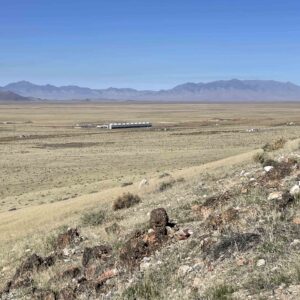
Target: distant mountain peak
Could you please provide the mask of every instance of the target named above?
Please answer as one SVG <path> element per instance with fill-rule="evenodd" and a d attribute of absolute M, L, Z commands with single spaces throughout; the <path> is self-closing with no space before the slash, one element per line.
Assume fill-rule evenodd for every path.
<path fill-rule="evenodd" d="M 30 98 L 21 96 L 15 93 L 10 91 L 6 91 L 2 89 L 0 89 L 0 101 L 27 101 L 31 100 Z"/>

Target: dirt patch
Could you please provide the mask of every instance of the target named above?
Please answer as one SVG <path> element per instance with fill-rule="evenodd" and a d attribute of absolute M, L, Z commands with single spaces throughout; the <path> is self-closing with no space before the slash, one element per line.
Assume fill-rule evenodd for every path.
<path fill-rule="evenodd" d="M 211 135 L 227 133 L 239 133 L 243 131 L 239 130 L 225 130 L 227 131 L 221 130 L 212 130 L 210 131 L 201 131 L 185 133 L 172 133 L 172 135 L 188 136 L 201 135 Z"/>

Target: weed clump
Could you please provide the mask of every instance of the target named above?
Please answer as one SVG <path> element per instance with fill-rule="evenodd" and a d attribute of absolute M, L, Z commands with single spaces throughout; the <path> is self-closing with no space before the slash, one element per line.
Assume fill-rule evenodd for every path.
<path fill-rule="evenodd" d="M 106 220 L 106 212 L 102 210 L 98 210 L 100 211 L 86 213 L 82 216 L 81 221 L 82 219 L 82 224 L 88 226 L 97 226 L 103 224 Z"/>
<path fill-rule="evenodd" d="M 129 193 L 125 193 L 121 196 L 120 196 L 114 201 L 113 206 L 113 210 L 118 210 L 131 207 L 141 202 L 141 198 L 137 195 L 136 195 Z"/>
<path fill-rule="evenodd" d="M 123 182 L 121 185 L 121 187 L 124 187 L 128 186 L 133 185 L 133 182 Z"/>
<path fill-rule="evenodd" d="M 268 157 L 265 152 L 259 152 L 261 153 L 256 153 L 253 157 L 253 161 L 256 163 L 260 163 L 262 166 L 268 159 Z"/>
<path fill-rule="evenodd" d="M 161 182 L 159 186 L 159 191 L 162 192 L 170 188 L 174 185 L 175 182 L 173 181 L 163 181 L 165 182 Z"/>
<path fill-rule="evenodd" d="M 272 143 L 268 143 L 263 146 L 263 150 L 267 152 L 275 151 L 283 148 L 286 143 L 286 140 L 283 138 L 279 138 L 281 139 L 276 140 Z"/>
<path fill-rule="evenodd" d="M 207 295 L 209 299 L 216 300 L 222 300 L 231 299 L 231 296 L 235 291 L 233 287 L 225 284 L 222 284 L 209 289 Z"/>

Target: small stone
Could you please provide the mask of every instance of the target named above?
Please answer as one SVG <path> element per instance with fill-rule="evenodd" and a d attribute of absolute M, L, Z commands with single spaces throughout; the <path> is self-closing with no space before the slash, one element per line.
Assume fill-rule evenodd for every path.
<path fill-rule="evenodd" d="M 290 246 L 295 246 L 300 244 L 300 240 L 298 239 L 294 239 L 292 243 L 291 242 Z"/>
<path fill-rule="evenodd" d="M 10 270 L 10 268 L 8 267 L 3 267 L 2 270 L 2 272 L 5 272 Z"/>
<path fill-rule="evenodd" d="M 144 262 L 150 262 L 151 260 L 151 258 L 149 257 L 145 257 L 141 260 Z"/>
<path fill-rule="evenodd" d="M 292 220 L 292 224 L 293 223 L 297 225 L 300 225 L 300 217 L 296 217 Z"/>
<path fill-rule="evenodd" d="M 63 251 L 62 251 L 64 256 L 69 256 L 70 254 L 70 250 L 68 248 L 64 248 Z"/>
<path fill-rule="evenodd" d="M 282 197 L 282 192 L 273 192 L 269 194 L 268 199 L 269 200 L 274 200 L 281 199 Z"/>
<path fill-rule="evenodd" d="M 192 211 L 197 212 L 199 212 L 201 209 L 201 205 L 195 204 L 197 205 L 194 205 L 191 207 Z"/>
<path fill-rule="evenodd" d="M 202 281 L 204 281 L 200 278 L 196 277 L 193 282 L 192 287 L 197 289 L 198 288 L 202 285 Z"/>
<path fill-rule="evenodd" d="M 247 194 L 248 193 L 248 189 L 246 188 L 242 188 L 241 191 L 242 194 Z"/>
<path fill-rule="evenodd" d="M 248 264 L 248 260 L 242 257 L 241 257 L 237 259 L 236 262 L 237 266 L 241 266 L 246 265 Z"/>
<path fill-rule="evenodd" d="M 140 270 L 143 271 L 147 270 L 151 265 L 151 263 L 149 262 L 144 262 L 140 264 Z"/>
<path fill-rule="evenodd" d="M 169 237 L 173 237 L 175 232 L 174 229 L 168 226 L 166 227 L 167 233 L 167 234 Z"/>
<path fill-rule="evenodd" d="M 300 193 L 300 189 L 299 185 L 294 185 L 290 190 L 290 194 L 294 196 L 298 196 Z"/>
<path fill-rule="evenodd" d="M 148 231 L 149 235 L 150 234 L 154 232 L 154 229 L 150 228 Z"/>
<path fill-rule="evenodd" d="M 266 172 L 269 172 L 273 169 L 275 168 L 272 166 L 265 166 L 264 169 Z"/>
<path fill-rule="evenodd" d="M 183 229 L 185 230 L 181 230 L 177 231 L 175 235 L 177 240 L 185 240 L 189 238 L 193 232 L 189 229 Z"/>
<path fill-rule="evenodd" d="M 265 265 L 266 263 L 267 262 L 263 259 L 259 259 L 256 264 L 257 267 L 260 267 Z"/>
<path fill-rule="evenodd" d="M 198 272 L 202 270 L 204 266 L 204 264 L 202 261 L 201 263 L 197 263 L 193 265 L 192 269 L 194 270 L 192 271 L 197 271 Z"/>
<path fill-rule="evenodd" d="M 183 265 L 179 267 L 178 271 L 178 275 L 183 277 L 184 276 L 192 270 L 193 269 L 189 266 L 187 265 Z"/>

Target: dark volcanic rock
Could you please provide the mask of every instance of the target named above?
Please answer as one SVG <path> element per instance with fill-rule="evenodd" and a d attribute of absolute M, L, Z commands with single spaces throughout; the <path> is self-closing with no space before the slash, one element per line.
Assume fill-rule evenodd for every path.
<path fill-rule="evenodd" d="M 148 256 L 156 250 L 160 248 L 168 238 L 166 226 L 169 224 L 169 218 L 165 209 L 163 208 L 159 208 L 151 211 L 150 216 L 150 226 L 153 231 L 148 233 L 141 231 L 136 231 L 131 238 L 130 237 L 121 250 L 120 255 L 121 261 L 127 265 L 132 267 L 138 264 L 143 257 Z"/>
<path fill-rule="evenodd" d="M 277 204 L 278 210 L 284 211 L 282 210 L 284 210 L 295 202 L 295 199 L 293 195 L 291 195 L 289 191 L 287 191 L 283 193 L 282 198 L 283 199 L 279 199 Z"/>
<path fill-rule="evenodd" d="M 34 254 L 30 255 L 20 266 L 16 271 L 14 276 L 13 276 L 12 280 L 8 281 L 4 289 L 4 292 L 7 293 L 12 289 L 30 286 L 32 283 L 32 276 L 34 271 L 40 271 L 45 269 L 55 264 L 55 258 L 54 256 L 50 256 L 43 258 L 34 253 Z"/>
<path fill-rule="evenodd" d="M 89 263 L 90 262 L 94 260 L 98 260 L 100 259 L 106 261 L 110 256 L 112 252 L 112 247 L 111 247 L 107 245 L 101 245 L 97 246 L 91 247 L 86 247 L 84 250 L 82 260 L 82 265 L 86 267 Z"/>
<path fill-rule="evenodd" d="M 150 228 L 154 229 L 154 231 L 165 234 L 166 232 L 166 226 L 168 225 L 169 221 L 169 219 L 166 210 L 163 208 L 159 208 L 152 210 L 150 214 Z"/>
<path fill-rule="evenodd" d="M 81 272 L 80 268 L 79 268 L 75 266 L 72 266 L 70 267 L 64 271 L 63 272 L 61 275 L 62 280 L 63 279 L 66 279 L 71 278 L 71 279 L 75 278 L 81 274 Z"/>

